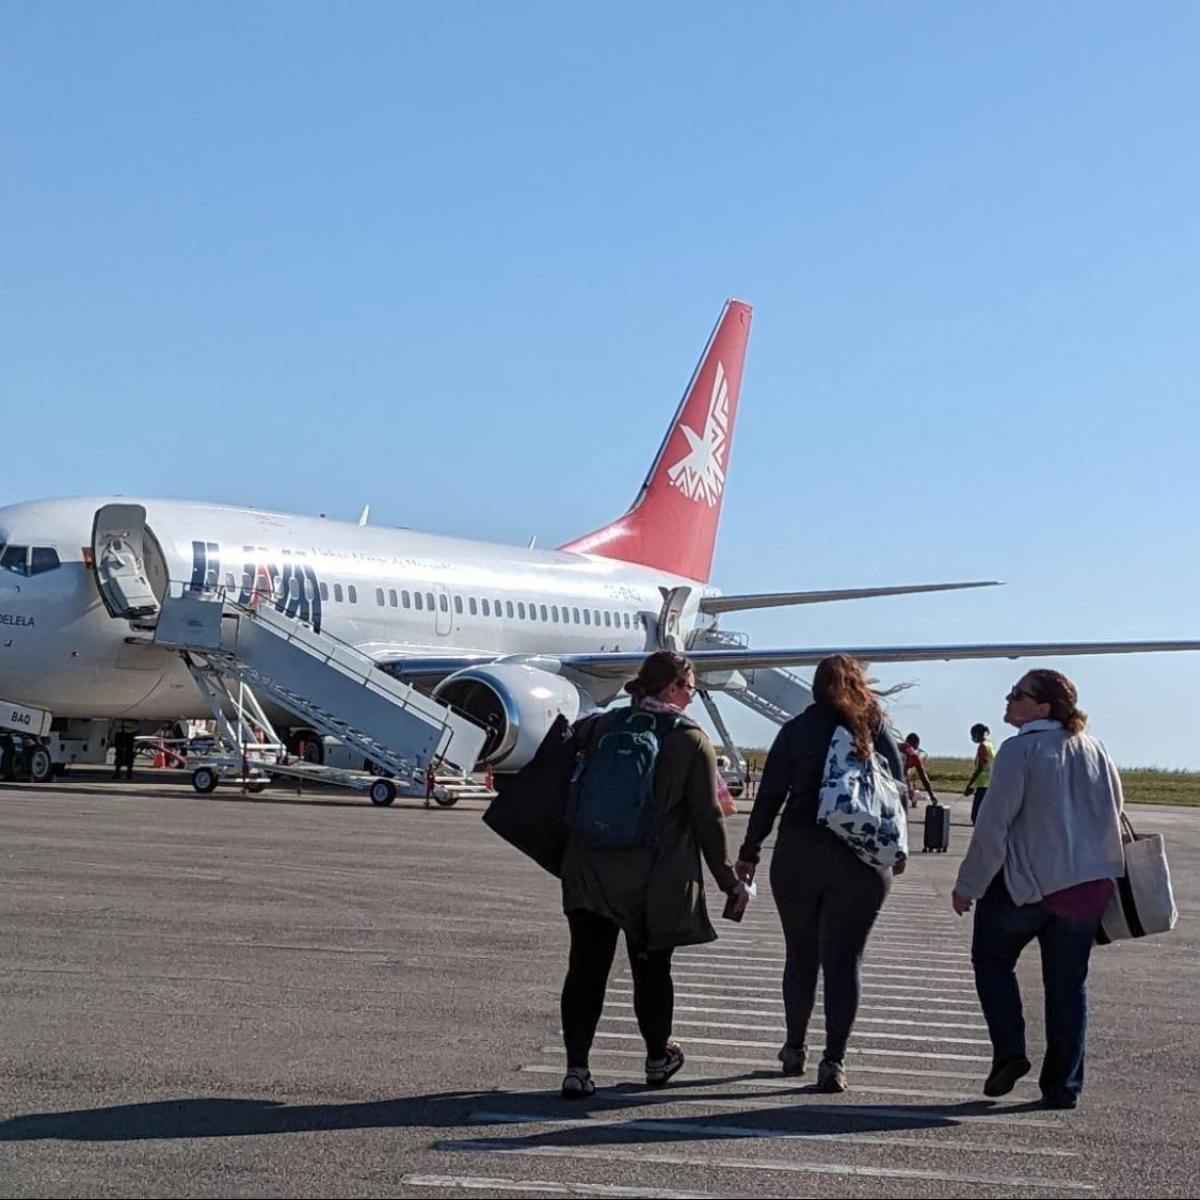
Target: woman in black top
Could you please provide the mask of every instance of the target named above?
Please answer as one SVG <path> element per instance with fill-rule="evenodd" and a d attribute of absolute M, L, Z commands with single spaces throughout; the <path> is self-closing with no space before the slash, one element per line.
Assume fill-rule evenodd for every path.
<path fill-rule="evenodd" d="M 770 750 L 737 866 L 739 878 L 752 882 L 763 844 L 783 808 L 771 869 L 771 885 L 787 947 L 783 989 L 788 1038 L 778 1055 L 785 1075 L 802 1075 L 807 1064 L 807 1029 L 814 1005 L 818 968 L 824 970 L 826 1046 L 818 1071 L 817 1087 L 824 1092 L 842 1092 L 847 1086 L 843 1059 L 859 1001 L 862 955 L 868 935 L 888 893 L 893 870 L 870 867 L 836 835 L 816 824 L 820 790 L 831 739 L 839 725 L 851 732 L 859 758 L 878 750 L 896 780 L 904 779 L 899 751 L 885 724 L 882 709 L 867 684 L 858 661 L 840 653 L 819 662 L 813 681 L 814 704 L 783 726 Z"/>

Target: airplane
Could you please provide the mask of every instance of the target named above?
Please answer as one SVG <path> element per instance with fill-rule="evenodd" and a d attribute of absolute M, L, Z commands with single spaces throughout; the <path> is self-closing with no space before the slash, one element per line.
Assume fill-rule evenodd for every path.
<path fill-rule="evenodd" d="M 243 604 L 269 604 L 286 617 L 357 648 L 388 672 L 429 692 L 490 730 L 481 760 L 500 770 L 516 770 L 529 760 L 557 713 L 574 718 L 614 701 L 648 652 L 665 647 L 689 654 L 702 691 L 747 696 L 746 681 L 843 651 L 871 663 L 1195 650 L 1199 641 L 895 646 L 839 645 L 754 649 L 719 627 L 724 614 L 761 608 L 991 586 L 985 581 L 754 594 L 724 594 L 710 582 L 752 314 L 749 304 L 730 299 L 723 310 L 631 507 L 618 519 L 552 550 L 502 545 L 369 525 L 366 512 L 355 522 L 208 503 L 114 497 L 48 499 L 0 507 L 0 727 L 16 734 L 32 778 L 43 779 L 66 759 L 100 762 L 112 719 L 160 722 L 212 715 L 180 655 L 153 643 L 155 619 L 169 587 L 222 591 Z M 765 705 L 777 721 L 802 708 L 811 694 L 798 680 L 782 690 L 788 702 Z M 292 725 L 290 743 L 321 755 L 321 740 L 312 729 Z"/>

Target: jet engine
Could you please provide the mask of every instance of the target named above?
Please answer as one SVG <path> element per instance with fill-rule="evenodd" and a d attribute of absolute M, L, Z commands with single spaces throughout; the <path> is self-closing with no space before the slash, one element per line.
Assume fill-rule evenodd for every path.
<path fill-rule="evenodd" d="M 507 772 L 518 770 L 530 761 L 556 718 L 562 713 L 572 723 L 579 715 L 584 699 L 577 687 L 567 679 L 527 663 L 499 662 L 461 670 L 447 677 L 434 690 L 435 697 L 484 726 L 489 731 L 479 762 Z"/>

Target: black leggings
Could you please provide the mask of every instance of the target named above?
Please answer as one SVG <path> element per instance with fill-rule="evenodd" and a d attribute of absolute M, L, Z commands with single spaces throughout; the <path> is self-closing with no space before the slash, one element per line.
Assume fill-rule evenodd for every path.
<path fill-rule="evenodd" d="M 561 998 L 561 1017 L 568 1068 L 587 1068 L 590 1050 L 603 1009 L 607 982 L 620 929 L 614 922 L 584 909 L 567 912 L 571 938 L 569 966 Z M 674 994 L 671 973 L 671 950 L 639 951 L 629 944 L 628 935 L 626 941 L 633 981 L 634 1008 L 649 1058 L 659 1059 L 664 1056 L 671 1030 Z"/>
<path fill-rule="evenodd" d="M 826 1044 L 824 1058 L 842 1063 L 859 1004 L 861 981 L 861 961 L 867 938 L 891 886 L 891 874 L 863 863 L 829 831 L 815 827 L 780 830 L 771 865 L 771 887 L 785 936 L 786 962 L 783 985 L 788 1047 L 804 1047 L 814 1002 L 819 968 L 824 972 Z"/>

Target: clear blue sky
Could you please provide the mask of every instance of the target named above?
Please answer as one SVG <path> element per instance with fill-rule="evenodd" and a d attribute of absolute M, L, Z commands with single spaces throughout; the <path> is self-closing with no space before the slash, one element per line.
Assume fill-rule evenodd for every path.
<path fill-rule="evenodd" d="M 0 356 L 1 502 L 90 491 L 206 498 L 352 516 L 369 500 L 374 521 L 522 543 L 556 544 L 618 514 L 633 496 L 724 298 L 740 296 L 756 309 L 714 581 L 733 592 L 1000 577 L 995 591 L 870 601 L 725 619 L 763 645 L 1199 636 L 1196 476 L 1200 366 L 1200 9 L 1191 4 L 454 4 L 10 3 L 0 9 Z M 1200 767 L 1200 655 L 1061 661 L 1120 763 Z M 883 681 L 916 680 L 895 714 L 935 752 L 968 752 L 972 721 L 1001 730 L 1002 696 L 1023 666 L 1006 662 L 880 670 Z M 727 703 L 737 736 L 761 744 L 772 728 Z"/>

